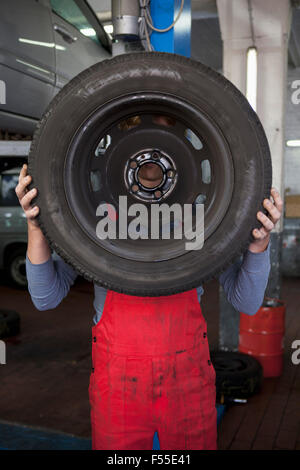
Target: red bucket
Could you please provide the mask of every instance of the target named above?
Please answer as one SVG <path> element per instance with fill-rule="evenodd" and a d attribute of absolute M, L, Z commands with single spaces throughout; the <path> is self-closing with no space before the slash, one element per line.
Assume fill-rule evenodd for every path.
<path fill-rule="evenodd" d="M 264 377 L 276 377 L 281 375 L 283 367 L 284 333 L 285 331 L 285 305 L 281 300 L 266 298 L 262 306 L 255 315 L 251 316 L 240 312 L 239 351 L 254 357 L 260 362 L 263 368 Z"/>

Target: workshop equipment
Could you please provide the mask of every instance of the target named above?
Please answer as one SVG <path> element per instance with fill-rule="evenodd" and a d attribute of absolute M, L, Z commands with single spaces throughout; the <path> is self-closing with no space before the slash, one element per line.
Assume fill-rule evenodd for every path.
<path fill-rule="evenodd" d="M 241 313 L 240 318 L 239 351 L 250 355 L 256 358 L 261 364 L 263 368 L 263 373 L 264 377 L 276 377 L 281 375 L 283 366 L 284 335 L 285 329 L 285 304 L 280 300 L 267 298 L 261 307 L 255 315 L 251 316 Z"/>

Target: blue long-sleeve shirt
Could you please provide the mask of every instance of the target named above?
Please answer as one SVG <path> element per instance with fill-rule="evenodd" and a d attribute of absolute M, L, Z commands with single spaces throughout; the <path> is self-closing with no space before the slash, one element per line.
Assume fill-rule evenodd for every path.
<path fill-rule="evenodd" d="M 242 259 L 232 264 L 219 276 L 219 280 L 229 301 L 236 310 L 252 315 L 256 313 L 262 303 L 268 279 L 270 268 L 269 246 L 263 253 L 253 253 L 248 250 L 244 255 Z M 40 264 L 34 264 L 30 262 L 28 256 L 26 256 L 26 268 L 28 283 L 28 289 L 35 307 L 39 310 L 47 310 L 55 308 L 63 299 L 67 295 L 77 276 L 75 270 L 61 259 L 56 253 L 53 253 L 49 260 Z M 94 307 L 96 312 L 94 319 L 95 325 L 99 320 L 103 311 L 107 290 L 95 284 L 94 287 Z M 203 292 L 203 288 L 201 285 L 197 290 L 199 303 Z"/>
<path fill-rule="evenodd" d="M 252 315 L 256 313 L 262 303 L 269 276 L 270 268 L 270 249 L 268 246 L 267 250 L 261 253 L 253 253 L 248 250 L 244 255 L 242 260 L 236 262 L 227 268 L 219 277 L 219 281 L 223 288 L 228 300 L 236 310 Z M 26 256 L 26 268 L 28 283 L 28 289 L 35 307 L 39 310 L 49 310 L 57 307 L 66 295 L 67 295 L 77 276 L 76 271 L 66 263 L 54 252 L 50 259 L 40 264 L 34 264 L 30 262 L 28 256 Z M 104 306 L 107 290 L 95 284 L 94 306 L 96 313 L 93 320 L 95 324 L 100 320 Z M 203 289 L 201 285 L 197 290 L 199 303 L 203 293 Z"/>

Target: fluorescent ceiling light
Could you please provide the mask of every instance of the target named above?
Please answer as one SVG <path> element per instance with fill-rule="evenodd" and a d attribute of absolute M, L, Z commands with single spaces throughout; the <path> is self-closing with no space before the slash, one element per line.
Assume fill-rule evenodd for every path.
<path fill-rule="evenodd" d="M 246 90 L 246 96 L 252 108 L 256 111 L 257 103 L 257 49 L 254 47 L 250 47 L 247 52 L 247 67 Z"/>
<path fill-rule="evenodd" d="M 300 147 L 300 140 L 288 140 L 286 143 L 287 146 L 290 147 Z"/>
<path fill-rule="evenodd" d="M 80 31 L 83 35 L 88 36 L 86 37 L 96 36 L 96 31 L 92 28 L 81 28 Z"/>

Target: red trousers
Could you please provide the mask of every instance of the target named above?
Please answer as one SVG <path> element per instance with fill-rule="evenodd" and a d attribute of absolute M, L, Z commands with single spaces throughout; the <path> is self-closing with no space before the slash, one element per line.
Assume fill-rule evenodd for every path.
<path fill-rule="evenodd" d="M 210 360 L 205 321 L 198 301 L 196 289 L 171 296 L 159 297 L 135 297 L 108 291 L 101 320 L 92 329 L 93 340 L 92 353 L 93 367 L 90 380 L 89 392 L 91 408 L 92 440 L 93 449 L 114 450 L 151 450 L 155 431 L 157 431 L 161 450 L 216 449 L 215 372 Z"/>

